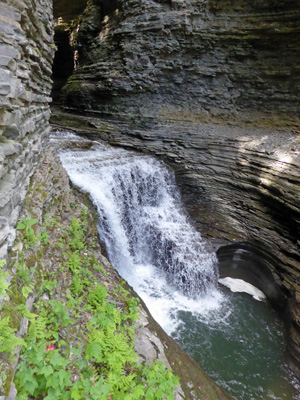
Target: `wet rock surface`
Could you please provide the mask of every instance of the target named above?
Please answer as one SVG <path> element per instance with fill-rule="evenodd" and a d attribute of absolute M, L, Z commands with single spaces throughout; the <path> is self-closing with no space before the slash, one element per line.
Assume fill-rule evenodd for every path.
<path fill-rule="evenodd" d="M 298 296 L 300 292 L 299 279 L 300 274 L 299 241 L 300 201 L 299 197 L 300 163 L 300 137 L 298 132 L 271 129 L 239 128 L 228 126 L 201 124 L 192 124 L 151 119 L 133 122 L 106 120 L 58 113 L 53 114 L 52 122 L 106 141 L 113 145 L 153 154 L 169 163 L 175 170 L 176 178 L 182 192 L 183 199 L 192 218 L 203 235 L 209 238 L 216 250 L 220 245 L 237 244 L 231 250 L 227 250 L 227 262 L 241 246 L 238 242 L 244 242 L 259 259 L 262 266 L 255 267 L 261 270 L 260 277 L 271 272 L 273 284 L 268 295 L 275 289 L 274 301 L 277 307 L 289 312 L 291 320 L 290 325 L 291 332 L 290 341 L 291 353 L 298 364 L 300 360 L 299 338 L 300 333 Z M 268 292 L 267 285 L 268 279 L 263 279 L 266 283 L 263 291 Z"/>

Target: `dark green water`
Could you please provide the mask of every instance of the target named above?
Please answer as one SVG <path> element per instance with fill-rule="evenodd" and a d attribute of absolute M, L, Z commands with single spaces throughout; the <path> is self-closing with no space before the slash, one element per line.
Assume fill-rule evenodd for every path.
<path fill-rule="evenodd" d="M 173 336 L 188 353 L 197 360 L 206 372 L 210 375 L 236 399 L 241 400 L 274 399 L 287 400 L 300 399 L 300 387 L 295 376 L 289 370 L 285 360 L 286 352 L 284 327 L 274 310 L 266 302 L 256 301 L 250 295 L 243 293 L 232 293 L 224 287 L 225 300 L 221 311 L 206 320 L 190 312 L 180 311 L 178 317 L 182 322 Z"/>

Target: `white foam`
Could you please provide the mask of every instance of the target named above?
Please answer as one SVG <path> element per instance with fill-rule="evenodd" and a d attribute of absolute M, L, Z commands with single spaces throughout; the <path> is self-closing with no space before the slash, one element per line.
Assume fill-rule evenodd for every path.
<path fill-rule="evenodd" d="M 251 284 L 240 279 L 236 279 L 228 277 L 220 279 L 219 278 L 219 283 L 227 287 L 233 292 L 243 292 L 251 295 L 255 299 L 259 301 L 263 301 L 266 297 L 264 293 L 260 290 Z"/>
<path fill-rule="evenodd" d="M 174 186 L 175 180 L 163 164 L 152 158 L 80 138 L 66 132 L 61 132 L 52 136 L 52 141 L 71 143 L 85 141 L 90 144 L 89 149 L 80 147 L 62 148 L 59 154 L 63 164 L 74 184 L 90 194 L 101 216 L 101 221 L 105 220 L 105 227 L 100 221 L 99 227 L 107 246 L 112 262 L 119 272 L 144 300 L 154 318 L 169 334 L 175 331 L 181 321 L 177 314 L 182 311 L 191 312 L 196 318 L 208 324 L 212 314 L 216 314 L 216 320 L 224 318 L 223 308 L 224 302 L 223 296 L 208 278 L 214 276 L 215 254 L 207 251 L 201 236 L 190 224 L 181 209 L 179 195 Z M 161 269 L 159 262 L 154 265 L 148 254 L 153 246 L 153 239 L 158 241 L 168 249 L 156 249 L 162 258 L 165 252 L 172 260 L 169 265 L 170 269 L 168 273 Z M 174 286 L 173 276 L 180 273 L 180 265 L 184 265 L 186 280 L 191 276 L 192 283 L 184 293 Z M 156 240 L 144 230 L 144 226 L 160 235 Z M 127 233 L 128 226 L 131 226 L 131 236 L 131 240 Z M 196 282 L 202 278 L 202 283 L 198 288 Z M 209 288 L 206 293 L 202 291 L 206 284 Z M 167 248 L 170 243 L 174 243 L 172 247 Z M 129 219 L 124 223 L 123 218 Z M 193 290 L 193 297 L 189 296 Z"/>

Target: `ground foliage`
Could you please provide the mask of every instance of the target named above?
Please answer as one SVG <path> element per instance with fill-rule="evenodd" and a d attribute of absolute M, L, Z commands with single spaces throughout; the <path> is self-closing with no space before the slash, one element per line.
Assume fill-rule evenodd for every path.
<path fill-rule="evenodd" d="M 106 400 L 174 399 L 174 388 L 178 383 L 178 378 L 159 361 L 151 365 L 140 362 L 134 350 L 134 322 L 138 316 L 139 307 L 137 298 L 133 297 L 122 282 L 112 289 L 107 276 L 114 271 L 99 264 L 86 241 L 88 227 L 87 212 L 83 208 L 80 218 L 72 218 L 66 230 L 53 218 L 46 215 L 42 227 L 38 225 L 38 220 L 34 218 L 23 218 L 17 227 L 20 233 L 20 245 L 13 267 L 15 274 L 13 280 L 8 284 L 3 261 L 0 270 L 0 295 L 9 294 L 10 301 L 2 307 L 0 321 L 0 356 L 8 364 L 15 362 L 15 350 L 21 345 L 20 359 L 14 381 L 18 390 L 17 400 L 36 399 L 56 400 L 81 399 Z M 25 318 L 29 323 L 26 336 L 22 338 L 16 336 L 20 321 Z M 48 257 L 60 255 L 54 269 L 43 263 L 45 253 Z M 2 369 L 1 378 L 7 390 L 12 372 L 8 368 Z M 35 299 L 33 308 L 28 306 L 30 298 Z M 60 236 L 52 237 L 53 230 L 61 232 Z"/>

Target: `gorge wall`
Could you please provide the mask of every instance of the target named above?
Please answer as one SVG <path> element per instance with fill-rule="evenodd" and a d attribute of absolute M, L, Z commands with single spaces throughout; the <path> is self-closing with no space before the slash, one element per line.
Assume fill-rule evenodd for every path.
<path fill-rule="evenodd" d="M 9 316 L 9 328 L 16 331 L 18 337 L 25 337 L 28 326 L 28 319 L 16 309 L 21 304 L 30 310 L 36 302 L 49 300 L 46 288 L 36 288 L 42 282 L 36 277 L 42 275 L 43 285 L 45 269 L 51 270 L 52 278 L 57 272 L 59 263 L 57 255 L 52 250 L 45 252 L 45 258 L 41 261 L 41 249 L 24 246 L 19 240 L 12 246 L 16 237 L 15 228 L 18 218 L 36 218 L 42 225 L 51 215 L 65 223 L 76 215 L 80 216 L 82 211 L 87 213 L 94 223 L 89 224 L 93 237 L 93 249 L 98 246 L 98 261 L 111 268 L 109 262 L 102 254 L 97 238 L 96 217 L 92 208 L 88 211 L 83 198 L 70 187 L 67 176 L 46 140 L 50 130 L 49 124 L 52 83 L 52 65 L 55 49 L 53 38 L 54 30 L 52 0 L 5 0 L 0 2 L 0 261 L 8 257 L 8 273 L 11 286 L 3 297 L 3 283 L 2 262 L 0 271 L 1 277 L 0 319 L 2 323 Z M 175 342 L 164 333 L 142 306 L 137 328 L 137 338 L 135 344 L 137 355 L 150 362 L 158 359 L 180 376 L 181 384 L 175 389 L 175 399 L 223 399 L 231 397 L 215 384 L 188 355 L 183 352 Z M 6 332 L 1 332 L 0 365 L 0 400 L 14 400 L 19 395 L 13 382 L 20 354 L 21 346 L 13 350 L 14 356 L 10 358 L 2 345 Z M 30 268 L 30 295 L 24 296 L 22 284 L 14 285 L 20 276 L 16 271 L 23 256 L 22 268 Z M 72 1 L 72 7 L 67 0 L 54 5 L 59 12 L 65 5 L 69 10 L 63 17 L 71 19 L 85 8 L 86 2 Z M 66 303 L 64 296 L 68 294 L 70 284 L 63 290 L 64 277 L 57 277 L 59 292 L 50 295 Z M 114 289 L 121 281 L 114 271 L 115 282 L 111 276 L 110 286 Z M 68 228 L 58 226 L 56 238 Z M 30 256 L 25 262 L 24 253 Z M 55 243 L 55 238 L 51 238 L 51 243 Z M 13 293 L 12 285 L 18 293 Z M 42 233 L 35 228 L 37 234 Z M 17 294 L 18 302 L 14 302 Z M 75 323 L 80 323 L 77 317 Z"/>
<path fill-rule="evenodd" d="M 135 0 L 106 2 L 99 0 L 91 0 L 82 14 L 71 23 L 59 23 L 56 29 L 67 33 L 75 68 L 56 97 L 56 103 L 67 111 L 86 114 L 84 119 L 59 113 L 53 115 L 52 122 L 95 135 L 113 144 L 153 153 L 166 160 L 175 167 L 177 178 L 191 214 L 205 236 L 213 238 L 215 245 L 232 244 L 217 251 L 225 272 L 237 277 L 246 277 L 263 290 L 278 308 L 284 309 L 290 320 L 290 348 L 296 363 L 300 363 L 300 267 L 299 248 L 300 200 L 299 195 L 300 157 L 299 121 L 300 101 L 300 12 L 297 1 L 270 0 L 266 1 L 200 0 L 185 1 L 181 0 L 157 1 Z M 244 270 L 227 271 L 226 260 L 232 258 L 241 253 L 239 266 L 245 265 Z"/>
<path fill-rule="evenodd" d="M 218 240 L 220 244 L 243 242 L 245 250 L 249 246 L 259 253 L 280 289 L 280 299 L 290 314 L 290 340 L 293 357 L 300 363 L 300 241 L 299 178 L 300 174 L 299 135 L 300 44 L 299 9 L 297 0 L 240 1 L 236 0 L 190 0 L 128 0 L 124 1 L 84 0 L 59 2 L 54 0 L 58 49 L 54 77 L 57 85 L 54 92 L 56 103 L 69 111 L 86 112 L 84 120 L 73 115 L 54 114 L 53 122 L 95 135 L 113 144 L 150 152 L 169 161 L 176 169 L 177 177 L 192 215 L 201 225 L 205 235 Z M 14 228 L 29 182 L 29 178 L 38 162 L 44 139 L 47 135 L 51 85 L 51 66 L 54 50 L 52 39 L 52 2 L 48 0 L 12 0 L 0 3 L 0 163 L 0 213 L 1 217 L 0 258 L 4 257 L 14 238 Z M 118 123 L 91 118 L 91 114 L 124 119 Z M 238 127 L 241 123 L 269 126 L 259 129 Z M 189 198 L 187 188 L 194 190 Z M 278 125 L 282 130 L 269 127 Z"/>
<path fill-rule="evenodd" d="M 226 0 L 160 0 L 141 0 L 113 1 L 91 0 L 84 12 L 69 29 L 73 50 L 76 54 L 76 69 L 63 90 L 63 102 L 67 107 L 113 114 L 160 116 L 178 119 L 211 120 L 212 116 L 227 120 L 237 118 L 244 121 L 282 123 L 282 119 L 299 124 L 295 116 L 299 114 L 300 64 L 299 60 L 300 42 L 299 3 L 295 0 L 270 0 L 266 1 Z"/>
<path fill-rule="evenodd" d="M 5 258 L 8 247 L 12 245 L 15 237 L 14 228 L 18 219 L 21 206 L 28 188 L 29 178 L 37 164 L 43 141 L 49 132 L 50 96 L 52 85 L 51 77 L 52 71 L 52 61 L 54 54 L 52 0 L 14 0 L 0 3 L 0 216 L 0 259 Z"/>

